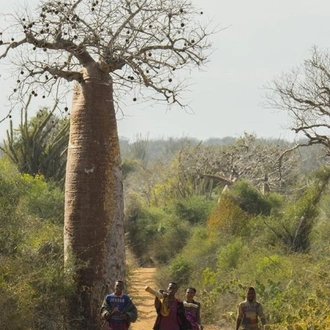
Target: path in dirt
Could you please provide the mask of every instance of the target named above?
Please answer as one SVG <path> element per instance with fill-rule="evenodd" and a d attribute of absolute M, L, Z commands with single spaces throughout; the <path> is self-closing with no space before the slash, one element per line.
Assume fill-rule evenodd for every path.
<path fill-rule="evenodd" d="M 154 301 L 155 297 L 149 293 L 145 291 L 145 287 L 149 286 L 156 289 L 154 278 L 155 268 L 137 268 L 131 276 L 131 286 L 130 295 L 138 310 L 138 318 L 136 322 L 131 325 L 131 330 L 152 330 L 156 316 L 156 313 L 154 307 Z"/>
<path fill-rule="evenodd" d="M 145 291 L 145 287 L 149 286 L 152 288 L 157 289 L 154 278 L 156 269 L 154 268 L 136 268 L 130 278 L 131 285 L 131 289 L 129 294 L 136 306 L 138 310 L 138 318 L 136 322 L 131 324 L 130 330 L 152 330 L 155 321 L 156 315 L 154 304 L 154 299 L 155 299 L 153 295 Z M 203 330 L 228 330 L 232 329 L 232 327 L 206 325 Z"/>

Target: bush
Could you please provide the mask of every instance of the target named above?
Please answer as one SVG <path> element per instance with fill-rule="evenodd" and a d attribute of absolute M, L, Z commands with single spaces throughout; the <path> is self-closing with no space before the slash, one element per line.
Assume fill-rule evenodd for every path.
<path fill-rule="evenodd" d="M 218 257 L 217 267 L 223 272 L 227 270 L 229 270 L 237 268 L 238 266 L 243 249 L 243 243 L 241 239 L 237 238 L 237 239 L 233 240 L 227 245 L 219 249 L 217 257 Z"/>
<path fill-rule="evenodd" d="M 151 246 L 152 251 L 154 251 L 154 257 L 157 262 L 161 264 L 168 264 L 173 258 L 173 256 L 179 254 L 186 243 L 190 235 L 190 229 L 188 223 L 183 221 L 179 221 L 175 218 L 171 218 L 164 225 L 162 234 L 158 238 L 158 240 L 154 240 Z"/>
<path fill-rule="evenodd" d="M 193 262 L 188 260 L 184 258 L 180 255 L 176 257 L 170 262 L 169 267 L 169 278 L 173 279 L 173 281 L 177 282 L 180 287 L 185 286 L 183 285 L 188 286 L 191 272 L 192 272 L 194 266 Z"/>
<path fill-rule="evenodd" d="M 35 216 L 39 218 L 39 219 L 50 220 L 55 223 L 63 225 L 64 220 L 64 216 L 63 212 L 64 208 L 64 194 L 54 183 L 50 182 L 46 182 L 43 177 L 38 175 L 33 177 L 25 173 L 22 177 L 22 183 L 25 187 L 26 194 L 22 195 L 20 206 L 24 213 L 28 213 Z"/>
<path fill-rule="evenodd" d="M 135 256 L 141 265 L 148 265 L 156 261 L 155 257 L 156 252 L 153 248 L 159 246 L 159 242 L 163 242 L 164 240 L 163 236 L 165 229 L 169 216 L 165 211 L 154 207 L 146 208 L 136 209 L 135 215 L 129 221 L 127 225 L 127 233 L 129 240 L 129 245 Z"/>
<path fill-rule="evenodd" d="M 190 230 L 189 237 L 185 245 L 181 250 L 180 254 L 184 259 L 188 260 L 194 264 L 194 269 L 191 274 L 192 281 L 195 281 L 194 275 L 196 270 L 199 276 L 201 272 L 201 270 L 211 265 L 214 267 L 216 266 L 216 256 L 218 247 L 224 243 L 218 236 L 214 235 L 210 236 L 208 228 L 204 226 L 195 226 Z M 198 276 L 196 282 L 199 282 L 199 277 Z"/>
<path fill-rule="evenodd" d="M 66 299 L 73 291 L 73 279 L 64 272 L 63 263 L 63 206 L 63 195 L 60 190 L 50 183 L 46 183 L 41 176 L 33 178 L 29 175 L 22 175 L 7 161 L 0 159 L 0 212 L 1 216 L 0 237 L 0 321 L 1 329 L 20 330 L 40 329 L 57 330 L 64 329 L 63 315 L 65 315 Z"/>
<path fill-rule="evenodd" d="M 247 235 L 248 230 L 249 214 L 240 208 L 230 196 L 224 195 L 216 206 L 213 212 L 208 219 L 207 224 L 211 231 L 215 234 L 220 232 L 222 233 L 226 233 L 229 235 Z"/>
<path fill-rule="evenodd" d="M 176 216 L 181 220 L 185 220 L 194 225 L 197 224 L 201 224 L 205 223 L 213 207 L 215 202 L 205 198 L 204 196 L 197 196 L 195 195 L 189 198 L 180 200 L 181 201 L 176 202 L 174 207 Z"/>
<path fill-rule="evenodd" d="M 234 184 L 228 193 L 239 207 L 246 212 L 252 215 L 269 215 L 271 210 L 271 204 L 267 200 L 256 188 L 251 186 L 250 184 L 245 181 L 239 181 Z"/>

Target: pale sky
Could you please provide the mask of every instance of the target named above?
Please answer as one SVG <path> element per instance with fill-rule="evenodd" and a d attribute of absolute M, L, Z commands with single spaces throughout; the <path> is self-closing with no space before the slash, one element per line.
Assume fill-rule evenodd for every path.
<path fill-rule="evenodd" d="M 177 107 L 169 110 L 163 105 L 146 106 L 139 104 L 125 108 L 125 117 L 118 116 L 119 135 L 133 141 L 138 136 L 150 137 L 148 139 L 189 137 L 204 140 L 209 138 L 238 137 L 246 132 L 255 134 L 259 137 L 270 138 L 293 139 L 293 134 L 288 130 L 289 122 L 287 114 L 263 107 L 264 85 L 283 73 L 301 64 L 304 59 L 309 57 L 311 49 L 315 45 L 326 50 L 330 44 L 330 25 L 329 21 L 330 7 L 330 0 L 226 0 L 192 0 L 196 7 L 203 10 L 205 19 L 210 18 L 224 30 L 211 37 L 214 50 L 207 65 L 201 71 L 193 70 L 191 74 L 191 85 L 185 96 L 194 112 L 189 114 Z M 6 111 L 4 107 L 8 91 L 8 82 L 0 78 L 0 96 L 1 112 Z M 20 0 L 0 0 L 1 12 L 10 12 L 14 4 L 25 3 Z M 0 140 L 4 138 L 10 122 L 6 121 L 0 124 Z M 30 5 L 37 4 L 38 0 L 28 0 Z"/>

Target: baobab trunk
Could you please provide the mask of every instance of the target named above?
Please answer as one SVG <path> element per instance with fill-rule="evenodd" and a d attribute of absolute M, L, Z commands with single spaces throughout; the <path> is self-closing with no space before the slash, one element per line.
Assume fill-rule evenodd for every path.
<path fill-rule="evenodd" d="M 100 330 L 99 308 L 106 293 L 112 290 L 115 280 L 124 276 L 125 266 L 124 236 L 123 221 L 123 198 L 120 151 L 113 97 L 112 81 L 108 73 L 102 71 L 97 63 L 91 63 L 83 69 L 84 81 L 75 86 L 70 122 L 70 133 L 65 188 L 65 213 L 64 236 L 65 262 L 68 270 L 72 270 L 77 284 L 77 295 L 71 300 L 68 318 L 70 329 L 89 330 Z"/>

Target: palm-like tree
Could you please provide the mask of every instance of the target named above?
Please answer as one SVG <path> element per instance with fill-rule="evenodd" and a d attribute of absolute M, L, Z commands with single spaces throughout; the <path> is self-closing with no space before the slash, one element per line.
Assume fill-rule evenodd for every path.
<path fill-rule="evenodd" d="M 28 110 L 31 100 L 30 96 L 26 105 L 21 114 L 21 122 L 17 130 L 13 128 L 13 122 L 10 120 L 10 128 L 7 132 L 7 137 L 0 148 L 16 165 L 20 172 L 29 174 L 34 176 L 40 174 L 44 176 L 46 180 L 52 180 L 62 186 L 64 185 L 67 148 L 69 136 L 69 122 L 68 118 L 60 119 L 54 113 L 57 103 L 50 112 L 47 108 L 40 109 L 35 117 L 28 119 Z"/>

